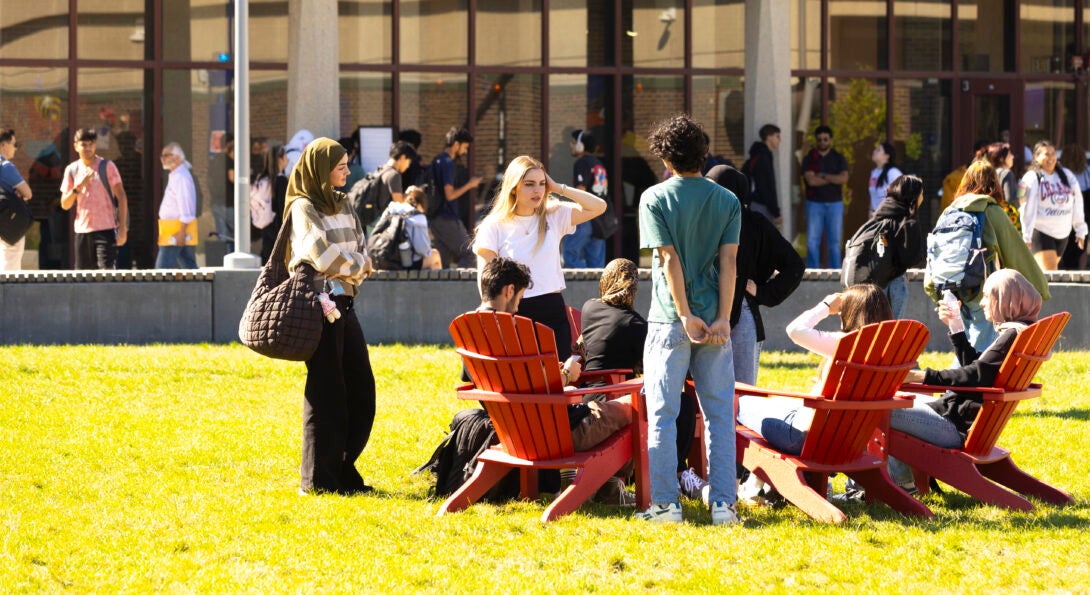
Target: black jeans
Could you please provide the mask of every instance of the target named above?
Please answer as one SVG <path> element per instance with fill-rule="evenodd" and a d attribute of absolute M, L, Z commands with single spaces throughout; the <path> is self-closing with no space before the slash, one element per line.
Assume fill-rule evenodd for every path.
<path fill-rule="evenodd" d="M 551 328 L 554 332 L 559 360 L 563 362 L 571 355 L 572 340 L 571 329 L 567 316 L 566 306 L 561 293 L 557 292 L 521 299 L 516 315 L 527 317 L 537 323 L 541 323 Z"/>
<path fill-rule="evenodd" d="M 352 305 L 352 299 L 338 295 L 335 299 L 342 317 L 332 323 L 324 322 L 322 337 L 316 353 L 305 363 L 308 371 L 305 390 L 301 477 L 301 488 L 348 494 L 365 489 L 363 479 L 355 468 L 355 462 L 368 442 L 375 416 L 376 403 L 375 382 L 369 359 L 367 344 Z"/>
<path fill-rule="evenodd" d="M 75 233 L 76 249 L 76 255 L 75 270 L 94 269 L 111 270 L 116 268 L 117 256 L 117 249 L 116 230 L 110 229 L 84 233 Z"/>

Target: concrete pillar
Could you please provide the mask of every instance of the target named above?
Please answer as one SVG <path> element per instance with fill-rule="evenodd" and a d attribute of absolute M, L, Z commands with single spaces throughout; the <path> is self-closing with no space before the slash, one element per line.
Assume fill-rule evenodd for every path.
<path fill-rule="evenodd" d="M 290 138 L 295 131 L 305 127 L 317 137 L 324 136 L 336 139 L 340 137 L 340 109 L 338 19 L 337 0 L 289 0 L 287 127 L 284 138 Z"/>
<path fill-rule="evenodd" d="M 790 0 L 746 0 L 745 14 L 746 24 L 745 69 L 745 144 L 747 148 L 759 138 L 758 129 L 768 122 L 777 125 L 782 130 L 781 143 L 775 157 L 777 192 L 783 218 L 783 234 L 792 241 L 796 233 L 793 211 L 790 204 L 790 178 L 792 153 L 792 128 L 790 72 Z"/>

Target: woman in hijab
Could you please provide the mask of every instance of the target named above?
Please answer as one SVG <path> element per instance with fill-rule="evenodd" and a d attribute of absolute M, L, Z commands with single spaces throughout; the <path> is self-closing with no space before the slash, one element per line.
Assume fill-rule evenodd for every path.
<path fill-rule="evenodd" d="M 343 185 L 349 172 L 346 153 L 339 143 L 327 138 L 318 138 L 307 146 L 288 178 L 284 219 L 290 227 L 290 243 L 287 257 L 289 270 L 305 262 L 316 269 L 321 286 L 314 289 L 328 293 L 341 315 L 332 322 L 324 322 L 321 340 L 315 354 L 307 361 L 301 475 L 301 493 L 327 492 L 345 495 L 363 494 L 372 491 L 355 468 L 355 462 L 367 444 L 375 416 L 375 382 L 363 333 L 353 309 L 359 286 L 372 272 L 372 263 L 366 253 L 364 233 L 345 195 L 333 189 Z"/>
<path fill-rule="evenodd" d="M 737 277 L 730 321 L 736 381 L 756 385 L 761 347 L 765 334 L 758 306 L 774 307 L 791 295 L 800 283 L 805 267 L 800 256 L 769 220 L 750 209 L 749 181 L 746 175 L 730 166 L 717 165 L 704 176 L 734 193 L 742 204 L 742 221 L 737 258 Z"/>
<path fill-rule="evenodd" d="M 976 351 L 967 338 L 959 310 L 952 310 L 943 302 L 939 302 L 939 317 L 950 329 L 950 338 L 961 367 L 942 370 L 927 369 L 910 371 L 906 381 L 942 386 L 992 386 L 1002 363 L 1020 332 L 1038 319 L 1042 302 L 1041 294 L 1022 274 L 1013 269 L 1001 269 L 988 277 L 984 284 L 980 304 L 986 318 L 994 325 L 998 335 L 982 353 Z M 982 403 L 980 394 L 957 392 L 952 389 L 939 398 L 917 396 L 911 409 L 894 410 L 891 415 L 891 427 L 941 447 L 957 448 L 962 446 L 968 431 L 979 412 Z"/>

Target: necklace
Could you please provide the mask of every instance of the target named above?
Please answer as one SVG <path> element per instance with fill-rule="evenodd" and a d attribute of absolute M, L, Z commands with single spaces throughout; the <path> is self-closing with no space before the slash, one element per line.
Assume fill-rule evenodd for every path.
<path fill-rule="evenodd" d="M 536 228 L 537 224 L 537 217 L 531 216 L 522 216 L 530 218 L 528 222 L 521 222 L 522 228 L 521 228 L 525 236 L 529 236 L 534 229 Z"/>

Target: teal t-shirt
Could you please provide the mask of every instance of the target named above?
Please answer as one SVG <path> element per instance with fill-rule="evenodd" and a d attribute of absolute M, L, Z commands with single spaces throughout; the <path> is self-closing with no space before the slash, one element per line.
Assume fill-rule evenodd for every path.
<path fill-rule="evenodd" d="M 672 245 L 678 254 L 683 271 L 687 299 L 692 313 L 709 324 L 717 317 L 719 302 L 719 248 L 724 244 L 738 244 L 741 220 L 739 200 L 734 194 L 710 180 L 700 177 L 687 178 L 676 176 L 646 190 L 640 198 L 639 211 L 640 246 L 643 250 Z M 660 258 L 654 257 L 652 264 L 652 299 L 647 321 L 670 323 L 680 320 L 672 299 Z"/>

